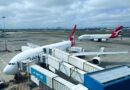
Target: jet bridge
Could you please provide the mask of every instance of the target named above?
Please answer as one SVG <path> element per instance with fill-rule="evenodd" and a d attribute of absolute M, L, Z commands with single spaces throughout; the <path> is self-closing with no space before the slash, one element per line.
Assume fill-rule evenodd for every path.
<path fill-rule="evenodd" d="M 97 90 L 98 87 L 98 90 L 117 90 L 115 89 L 120 90 L 130 90 L 130 84 L 129 86 L 130 82 L 130 67 L 126 65 L 120 65 L 122 66 L 117 66 L 115 67 L 102 70 L 89 73 L 85 74 L 84 79 L 84 85 L 90 89 L 91 90 Z"/>

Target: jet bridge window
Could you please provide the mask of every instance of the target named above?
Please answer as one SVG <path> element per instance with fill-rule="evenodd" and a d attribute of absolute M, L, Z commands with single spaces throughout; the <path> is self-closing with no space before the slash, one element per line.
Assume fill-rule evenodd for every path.
<path fill-rule="evenodd" d="M 20 62 L 17 62 L 18 69 L 20 66 Z"/>
<path fill-rule="evenodd" d="M 49 49 L 49 54 L 52 55 L 52 49 Z"/>
<path fill-rule="evenodd" d="M 46 54 L 47 53 L 46 48 L 43 48 L 43 52 Z"/>
<path fill-rule="evenodd" d="M 40 62 L 45 63 L 46 63 L 46 56 L 44 54 L 42 57 L 42 61 Z"/>

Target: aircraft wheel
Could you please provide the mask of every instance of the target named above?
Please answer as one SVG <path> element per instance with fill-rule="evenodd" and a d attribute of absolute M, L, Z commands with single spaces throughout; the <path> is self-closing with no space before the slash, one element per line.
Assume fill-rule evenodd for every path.
<path fill-rule="evenodd" d="M 15 74 L 14 79 L 16 80 L 20 80 L 22 77 L 22 75 L 20 74 Z"/>

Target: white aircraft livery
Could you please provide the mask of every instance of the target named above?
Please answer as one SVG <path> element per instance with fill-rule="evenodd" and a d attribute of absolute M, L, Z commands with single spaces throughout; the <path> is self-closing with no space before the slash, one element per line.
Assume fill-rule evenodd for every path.
<path fill-rule="evenodd" d="M 120 33 L 123 28 L 123 26 L 118 27 L 112 34 L 96 34 L 82 35 L 77 38 L 80 40 L 90 39 L 89 40 L 101 42 L 102 41 L 106 41 L 112 38 L 114 38 L 118 37 Z"/>
<path fill-rule="evenodd" d="M 45 53 L 45 51 L 46 53 L 45 48 L 57 48 L 63 50 L 65 50 L 70 47 L 74 45 L 75 43 L 74 42 L 74 38 L 73 37 L 75 36 L 73 36 L 75 32 L 76 28 L 77 25 L 75 25 L 70 37 L 70 40 L 61 42 L 48 45 L 44 46 L 40 46 L 42 47 L 34 45 L 35 47 L 36 48 L 32 48 L 30 49 L 26 47 L 22 47 L 23 51 L 22 49 L 23 52 L 20 53 L 13 57 L 8 64 L 4 69 L 3 72 L 6 74 L 14 75 L 18 73 L 19 72 L 17 62 L 24 60 L 31 59 L 32 61 L 35 57 L 36 59 L 40 53 Z M 33 44 L 29 43 L 27 44 L 32 47 L 33 47 Z M 25 50 L 26 49 L 28 50 Z"/>

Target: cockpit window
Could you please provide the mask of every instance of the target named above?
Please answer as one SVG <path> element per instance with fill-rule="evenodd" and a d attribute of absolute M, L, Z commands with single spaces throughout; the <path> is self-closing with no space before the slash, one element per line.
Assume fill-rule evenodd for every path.
<path fill-rule="evenodd" d="M 16 63 L 8 63 L 8 65 L 16 65 Z"/>

